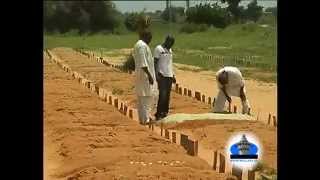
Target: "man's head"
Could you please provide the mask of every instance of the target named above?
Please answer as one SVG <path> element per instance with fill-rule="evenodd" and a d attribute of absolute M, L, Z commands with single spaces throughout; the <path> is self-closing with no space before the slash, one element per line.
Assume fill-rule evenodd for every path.
<path fill-rule="evenodd" d="M 147 44 L 149 44 L 151 42 L 152 38 L 152 33 L 149 31 L 141 31 L 139 35 L 141 40 L 142 40 Z"/>
<path fill-rule="evenodd" d="M 168 35 L 165 40 L 164 44 L 163 45 L 165 48 L 170 49 L 174 44 L 175 40 L 173 36 L 169 35 Z"/>
<path fill-rule="evenodd" d="M 219 74 L 218 79 L 218 81 L 222 84 L 227 84 L 228 82 L 228 73 L 225 71 L 223 71 L 223 72 Z"/>

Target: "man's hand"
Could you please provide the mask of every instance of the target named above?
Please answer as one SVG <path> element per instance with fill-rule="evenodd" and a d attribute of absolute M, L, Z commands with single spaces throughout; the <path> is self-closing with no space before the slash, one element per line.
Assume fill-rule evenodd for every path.
<path fill-rule="evenodd" d="M 174 84 L 176 83 L 176 79 L 174 75 L 173 74 L 173 79 L 172 80 Z"/>
<path fill-rule="evenodd" d="M 224 84 L 223 87 L 221 89 L 226 97 L 227 100 L 230 104 L 232 100 L 231 98 L 226 91 L 226 88 Z"/>
<path fill-rule="evenodd" d="M 240 97 L 242 101 L 246 101 L 246 97 L 244 91 L 244 86 L 242 86 L 240 90 Z"/>
<path fill-rule="evenodd" d="M 152 77 L 150 76 L 148 78 L 149 80 L 149 82 L 152 86 L 154 82 L 154 81 Z"/>
<path fill-rule="evenodd" d="M 230 103 L 232 102 L 232 100 L 230 96 L 226 96 L 227 101 Z"/>

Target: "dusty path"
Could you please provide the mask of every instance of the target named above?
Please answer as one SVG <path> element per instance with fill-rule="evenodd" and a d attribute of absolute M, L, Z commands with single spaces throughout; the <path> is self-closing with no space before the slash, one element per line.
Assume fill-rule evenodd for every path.
<path fill-rule="evenodd" d="M 170 143 L 163 138 L 154 134 L 135 122 L 122 115 L 111 106 L 99 100 L 97 96 L 91 93 L 76 82 L 68 75 L 57 66 L 48 60 L 45 60 L 44 73 L 44 171 L 45 179 L 201 179 L 222 179 L 221 175 L 216 175 L 206 163 L 198 158 L 186 155 L 183 149 L 179 146 Z"/>

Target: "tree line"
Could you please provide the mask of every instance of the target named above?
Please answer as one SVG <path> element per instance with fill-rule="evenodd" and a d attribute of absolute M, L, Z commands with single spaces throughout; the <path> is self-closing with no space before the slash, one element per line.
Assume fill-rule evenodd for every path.
<path fill-rule="evenodd" d="M 80 34 L 89 32 L 94 33 L 104 31 L 115 33 L 119 27 L 123 26 L 130 31 L 136 31 L 138 27 L 139 19 L 145 15 L 144 12 L 136 13 L 125 13 L 123 14 L 117 10 L 114 3 L 109 0 L 107 1 L 44 1 L 44 28 L 45 32 L 54 32 L 65 33 L 71 30 L 77 30 Z M 160 12 L 158 11 L 154 14 L 158 14 L 164 21 L 177 22 L 177 20 L 182 18 L 184 22 L 195 24 L 204 24 L 208 26 L 213 26 L 219 28 L 224 28 L 233 23 L 241 23 L 249 21 L 257 21 L 263 13 L 263 7 L 257 5 L 257 0 L 252 0 L 247 7 L 239 6 L 240 0 L 218 0 L 223 3 L 227 3 L 227 7 L 222 7 L 216 2 L 213 3 L 209 2 L 201 3 L 193 7 L 186 9 L 182 7 L 168 7 L 164 10 Z M 277 8 L 268 8 L 265 10 L 277 16 Z"/>

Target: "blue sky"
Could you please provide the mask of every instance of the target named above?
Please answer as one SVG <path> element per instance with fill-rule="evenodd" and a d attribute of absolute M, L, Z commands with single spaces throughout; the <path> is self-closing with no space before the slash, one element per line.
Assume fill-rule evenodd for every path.
<path fill-rule="evenodd" d="M 165 9 L 166 5 L 166 1 L 142 1 L 130 0 L 128 1 L 113 1 L 115 4 L 117 9 L 121 11 L 122 12 L 137 12 L 141 11 L 145 8 L 146 8 L 147 12 L 152 11 L 161 10 Z M 277 1 L 267 0 L 258 0 L 258 4 L 264 7 L 272 7 L 277 6 Z M 172 1 L 172 6 L 186 7 L 186 2 L 181 0 L 179 1 Z M 190 0 L 190 6 L 192 6 L 196 4 L 201 2 L 205 2 L 205 0 Z M 251 1 L 242 1 L 239 5 L 245 6 Z M 213 1 L 211 0 L 206 0 L 209 1 Z"/>

